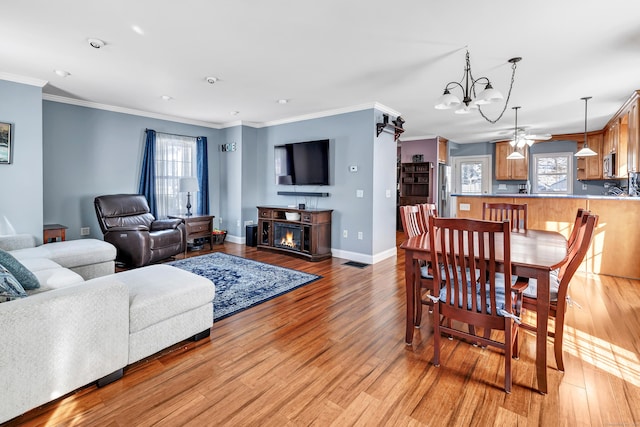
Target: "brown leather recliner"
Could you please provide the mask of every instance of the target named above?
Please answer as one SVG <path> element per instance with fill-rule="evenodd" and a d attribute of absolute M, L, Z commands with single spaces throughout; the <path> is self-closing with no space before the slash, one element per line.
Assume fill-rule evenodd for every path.
<path fill-rule="evenodd" d="M 99 224 L 104 236 L 104 240 L 114 245 L 117 249 L 116 261 L 132 267 L 140 267 L 172 256 L 184 252 L 186 241 L 186 235 L 183 222 L 179 219 L 170 219 L 156 220 L 152 214 L 145 196 L 136 194 L 101 195 L 95 198 L 94 204 Z"/>

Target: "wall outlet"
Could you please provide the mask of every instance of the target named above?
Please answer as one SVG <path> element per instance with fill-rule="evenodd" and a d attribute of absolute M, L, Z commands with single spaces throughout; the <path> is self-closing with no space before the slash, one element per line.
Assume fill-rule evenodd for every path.
<path fill-rule="evenodd" d="M 348 230 L 343 230 L 343 238 L 348 238 Z"/>
<path fill-rule="evenodd" d="M 466 203 L 460 203 L 459 208 L 460 211 L 470 211 L 470 204 Z"/>
<path fill-rule="evenodd" d="M 241 226 L 241 220 L 238 219 L 237 222 L 237 228 L 240 228 Z"/>
<path fill-rule="evenodd" d="M 81 227 L 80 230 L 80 234 L 81 236 L 85 236 L 90 235 L 90 227 Z"/>
<path fill-rule="evenodd" d="M 363 240 L 363 232 L 359 231 L 357 236 L 358 240 Z"/>
<path fill-rule="evenodd" d="M 356 192 L 356 197 L 359 198 L 363 198 L 364 196 L 364 191 L 360 189 L 359 188 Z"/>

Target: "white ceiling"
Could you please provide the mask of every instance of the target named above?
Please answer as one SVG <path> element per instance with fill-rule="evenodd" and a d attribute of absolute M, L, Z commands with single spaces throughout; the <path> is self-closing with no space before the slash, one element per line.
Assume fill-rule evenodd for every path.
<path fill-rule="evenodd" d="M 442 136 L 456 142 L 488 141 L 508 135 L 514 124 L 513 106 L 521 106 L 517 121 L 535 133 L 570 133 L 584 131 L 584 96 L 594 97 L 589 103 L 589 130 L 601 129 L 634 90 L 640 89 L 640 2 L 633 0 L 492 1 L 376 0 L 251 0 L 185 0 L 180 2 L 164 0 L 2 0 L 0 35 L 0 79 L 19 77 L 48 81 L 43 93 L 206 123 L 215 128 L 237 121 L 258 125 L 336 110 L 377 103 L 401 113 L 406 122 L 402 139 Z M 474 77 L 487 76 L 506 97 L 511 70 L 507 59 L 521 55 L 510 103 L 502 119 L 492 126 L 477 113 L 462 116 L 432 108 L 447 82 L 462 78 L 466 45 L 469 49 Z M 102 49 L 90 48 L 87 38 L 100 38 L 107 43 Z M 502 109 L 492 105 L 482 108 L 491 119 Z M 211 75 L 221 79 L 211 86 L 204 79 Z M 71 75 L 63 79 L 53 69 L 67 70 Z M 277 104 L 277 99 L 290 99 L 288 105 Z M 163 101 L 161 95 L 169 95 L 174 99 Z"/>

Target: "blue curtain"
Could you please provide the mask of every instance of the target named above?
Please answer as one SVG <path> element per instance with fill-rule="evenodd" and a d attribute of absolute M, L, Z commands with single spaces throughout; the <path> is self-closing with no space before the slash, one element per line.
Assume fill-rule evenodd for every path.
<path fill-rule="evenodd" d="M 138 193 L 145 195 L 149 203 L 151 213 L 157 218 L 157 208 L 155 192 L 155 152 L 156 132 L 150 129 L 146 129 L 146 140 L 144 152 Z"/>
<path fill-rule="evenodd" d="M 202 215 L 209 215 L 209 196 L 208 173 L 207 137 L 197 137 L 197 178 L 199 183 L 198 202 L 198 209 L 197 214 Z"/>

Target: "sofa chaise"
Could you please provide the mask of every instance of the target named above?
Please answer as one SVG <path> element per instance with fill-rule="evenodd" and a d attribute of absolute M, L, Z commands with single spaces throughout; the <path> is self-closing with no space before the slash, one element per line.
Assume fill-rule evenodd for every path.
<path fill-rule="evenodd" d="M 0 386 L 3 396 L 0 400 L 0 424 L 41 405 L 94 382 L 102 386 L 122 377 L 125 367 L 186 339 L 200 339 L 208 337 L 213 321 L 213 301 L 215 290 L 213 283 L 208 279 L 168 265 L 153 265 L 114 274 L 115 247 L 108 243 L 93 239 L 52 243 L 36 247 L 31 235 L 0 236 L 0 260 L 13 258 L 36 277 L 39 287 L 26 291 L 27 297 L 0 303 L 0 323 L 3 329 L 0 357 Z"/>

